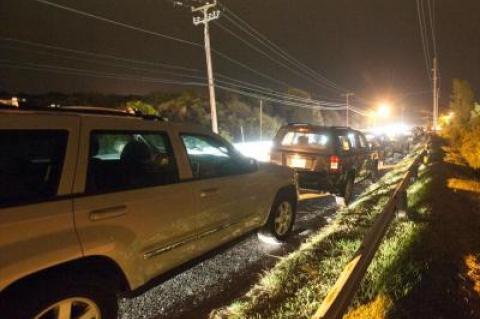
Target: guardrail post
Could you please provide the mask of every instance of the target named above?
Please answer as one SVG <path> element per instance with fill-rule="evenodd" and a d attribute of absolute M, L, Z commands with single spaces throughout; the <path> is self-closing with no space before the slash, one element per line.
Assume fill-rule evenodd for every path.
<path fill-rule="evenodd" d="M 404 217 L 407 215 L 408 205 L 407 191 L 406 190 L 402 190 L 397 193 L 397 195 L 395 205 L 395 210 L 397 217 Z"/>
<path fill-rule="evenodd" d="M 410 169 L 410 183 L 412 183 L 416 181 L 418 177 L 419 164 L 417 163 L 413 165 L 412 166 Z"/>

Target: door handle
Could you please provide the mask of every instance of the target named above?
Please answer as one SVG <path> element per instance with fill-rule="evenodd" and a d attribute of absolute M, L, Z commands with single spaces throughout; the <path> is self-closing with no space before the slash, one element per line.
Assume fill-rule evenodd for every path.
<path fill-rule="evenodd" d="M 120 206 L 115 206 L 106 208 L 98 209 L 91 211 L 89 217 L 91 221 L 96 221 L 113 218 L 119 217 L 125 215 L 127 212 L 127 206 L 125 205 L 118 205 Z"/>
<path fill-rule="evenodd" d="M 200 197 L 204 198 L 208 196 L 210 196 L 218 192 L 218 188 L 210 188 L 202 190 L 201 189 Z"/>

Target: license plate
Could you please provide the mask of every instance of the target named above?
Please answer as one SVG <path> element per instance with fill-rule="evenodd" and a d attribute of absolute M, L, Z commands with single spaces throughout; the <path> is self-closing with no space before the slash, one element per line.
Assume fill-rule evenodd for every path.
<path fill-rule="evenodd" d="M 306 159 L 302 158 L 295 158 L 295 157 L 290 159 L 290 165 L 291 167 L 300 168 L 305 168 L 306 166 Z"/>

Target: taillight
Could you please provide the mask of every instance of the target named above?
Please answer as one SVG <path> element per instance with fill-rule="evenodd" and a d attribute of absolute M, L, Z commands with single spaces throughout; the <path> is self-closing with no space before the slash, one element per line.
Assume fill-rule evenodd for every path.
<path fill-rule="evenodd" d="M 333 171 L 338 171 L 340 170 L 341 160 L 338 156 L 334 155 L 331 155 L 333 156 L 330 156 L 330 170 Z"/>
<path fill-rule="evenodd" d="M 278 165 L 282 165 L 282 153 L 280 152 L 275 151 L 271 151 L 270 154 L 270 162 Z"/>

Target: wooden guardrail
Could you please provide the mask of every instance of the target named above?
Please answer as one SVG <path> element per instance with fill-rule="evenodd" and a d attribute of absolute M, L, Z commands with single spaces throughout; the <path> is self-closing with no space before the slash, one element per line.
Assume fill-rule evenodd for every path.
<path fill-rule="evenodd" d="M 401 211 L 405 211 L 407 207 L 407 202 L 406 189 L 411 182 L 412 178 L 416 178 L 419 165 L 428 151 L 424 150 L 415 159 L 383 209 L 383 210 L 365 236 L 360 247 L 357 251 L 352 259 L 347 265 L 342 272 L 334 285 L 330 290 L 312 319 L 340 319 L 347 310 L 368 268 L 394 217 L 396 212 Z"/>

